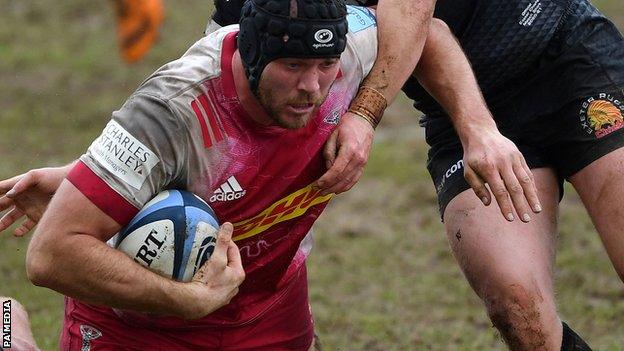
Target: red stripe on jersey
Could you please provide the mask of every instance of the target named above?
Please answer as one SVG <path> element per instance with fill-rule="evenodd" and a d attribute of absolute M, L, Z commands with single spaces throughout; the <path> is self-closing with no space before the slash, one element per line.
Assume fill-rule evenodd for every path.
<path fill-rule="evenodd" d="M 216 116 L 211 106 L 212 104 L 208 100 L 207 96 L 204 93 L 197 98 L 200 102 L 206 114 L 208 120 L 210 124 L 210 130 L 214 138 L 215 143 L 221 142 L 224 138 L 219 126 Z"/>
<path fill-rule="evenodd" d="M 67 179 L 84 195 L 94 204 L 106 214 L 118 223 L 123 226 L 130 222 L 133 217 L 140 211 L 114 190 L 88 167 L 83 162 L 79 161 L 68 174 Z"/>
<path fill-rule="evenodd" d="M 204 147 L 208 148 L 212 146 L 212 142 L 211 139 L 205 119 L 197 103 L 197 100 L 193 100 L 191 103 L 191 106 L 200 124 L 203 139 L 204 143 Z"/>

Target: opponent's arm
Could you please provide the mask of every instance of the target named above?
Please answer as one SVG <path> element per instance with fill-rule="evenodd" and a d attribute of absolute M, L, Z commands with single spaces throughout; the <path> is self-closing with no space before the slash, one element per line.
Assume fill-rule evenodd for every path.
<path fill-rule="evenodd" d="M 365 109 L 374 110 L 370 99 L 363 99 L 363 89 L 371 88 L 378 92 L 377 102 L 386 105 L 393 101 L 419 60 L 429 31 L 429 27 L 436 0 L 380 0 L 377 9 L 378 41 L 378 52 L 375 64 L 361 86 L 360 91 L 352 104 L 352 108 L 357 105 Z M 374 130 L 373 126 L 379 123 L 382 112 L 373 117 L 373 122 L 351 112 L 342 115 L 340 124 L 327 143 L 324 151 L 328 171 L 316 182 L 324 194 L 345 192 L 350 189 L 361 177 L 372 145 Z"/>
<path fill-rule="evenodd" d="M 14 230 L 14 236 L 22 236 L 32 229 L 39 221 L 49 202 L 63 180 L 77 161 L 75 161 L 63 167 L 50 167 L 31 170 L 27 172 L 5 180 L 0 181 L 0 212 L 8 210 L 0 220 L 0 232 L 5 230 L 23 217 L 26 219 Z"/>
<path fill-rule="evenodd" d="M 489 205 L 491 201 L 491 193 L 484 184 L 488 184 L 497 201 L 503 215 L 510 221 L 514 220 L 513 209 L 524 222 L 530 221 L 530 212 L 540 212 L 541 208 L 532 174 L 523 157 L 513 142 L 500 134 L 481 93 L 469 63 L 447 25 L 443 21 L 434 19 L 421 60 L 413 73 L 424 88 L 439 102 L 449 115 L 460 138 L 464 151 L 465 178 L 485 205 Z"/>
<path fill-rule="evenodd" d="M 126 255 L 106 245 L 105 241 L 120 229 L 120 225 L 106 215 L 69 182 L 64 180 L 43 216 L 27 251 L 27 275 L 35 285 L 44 286 L 89 303 L 109 306 L 117 308 L 180 316 L 189 319 L 202 317 L 227 303 L 238 292 L 237 287 L 245 277 L 237 247 L 231 240 L 232 224 L 224 224 L 221 229 L 213 255 L 195 276 L 193 282 L 181 283 L 159 276 L 136 263 Z"/>

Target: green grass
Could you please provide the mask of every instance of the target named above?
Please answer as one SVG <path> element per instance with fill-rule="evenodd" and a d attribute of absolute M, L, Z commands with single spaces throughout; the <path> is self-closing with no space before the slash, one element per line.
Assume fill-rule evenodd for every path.
<path fill-rule="evenodd" d="M 504 350 L 503 346 L 487 318 L 481 305 L 468 286 L 450 253 L 437 212 L 435 194 L 424 165 L 426 150 L 413 110 L 403 99 L 386 117 L 364 178 L 354 190 L 337 198 L 317 224 L 317 245 L 310 261 L 311 298 L 318 331 L 327 350 Z M 134 66 L 123 65 L 117 54 L 112 8 L 107 1 L 0 0 L 0 152 L 2 156 L 1 179 L 36 166 L 66 163 L 82 153 L 110 116 L 145 77 L 163 63 L 181 55 L 190 44 L 200 37 L 209 14 L 208 1 L 188 0 L 166 1 L 167 15 L 160 42 L 145 60 Z M 624 292 L 576 195 L 568 189 L 561 216 L 559 251 L 557 259 L 557 290 L 560 312 L 599 350 L 621 350 L 624 344 Z M 4 232 L 0 237 L 0 271 L 2 275 L 0 294 L 17 297 L 29 310 L 36 339 L 43 350 L 56 350 L 62 314 L 62 297 L 54 292 L 32 286 L 24 276 L 24 257 L 28 238 L 17 239 Z M 620 0 L 595 2 L 624 27 L 624 8 Z"/>

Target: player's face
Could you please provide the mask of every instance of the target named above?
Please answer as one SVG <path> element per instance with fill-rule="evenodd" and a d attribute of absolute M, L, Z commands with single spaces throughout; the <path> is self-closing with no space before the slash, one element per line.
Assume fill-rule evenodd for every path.
<path fill-rule="evenodd" d="M 275 60 L 268 64 L 262 74 L 258 90 L 258 99 L 270 117 L 277 125 L 290 129 L 303 128 L 316 113 L 319 107 L 324 101 L 338 73 L 340 65 L 339 59 L 330 58 L 324 59 L 307 59 L 283 58 Z"/>

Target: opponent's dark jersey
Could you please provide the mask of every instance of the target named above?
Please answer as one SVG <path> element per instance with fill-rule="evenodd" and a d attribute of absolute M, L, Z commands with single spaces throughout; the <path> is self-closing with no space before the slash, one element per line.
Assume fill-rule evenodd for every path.
<path fill-rule="evenodd" d="M 504 111 L 499 118 L 514 118 L 508 110 L 513 109 L 516 116 L 531 114 L 535 111 L 552 112 L 567 102 L 591 92 L 596 87 L 606 83 L 586 72 L 579 72 L 561 67 L 569 67 L 574 55 L 563 57 L 566 49 L 586 37 L 597 28 L 609 21 L 587 0 L 437 0 L 434 17 L 444 20 L 458 39 L 470 62 L 487 103 L 494 110 Z M 444 116 L 444 111 L 430 95 L 420 86 L 415 78 L 410 78 L 402 89 L 413 100 L 415 107 L 426 113 L 425 120 L 436 117 Z M 243 0 L 215 0 L 216 12 L 213 18 L 216 23 L 224 25 L 237 22 Z M 379 0 L 346 0 L 350 5 L 375 6 Z M 624 72 L 610 70 L 616 80 L 624 82 Z M 591 86 L 584 82 L 588 79 L 593 80 Z M 607 69 L 611 63 L 602 64 Z"/>
<path fill-rule="evenodd" d="M 595 21 L 607 20 L 586 0 L 438 0 L 434 17 L 444 20 L 458 39 L 472 66 L 478 82 L 488 104 L 494 108 L 501 108 L 516 97 L 522 89 L 538 82 L 551 68 L 546 61 L 552 61 L 574 41 L 583 37 L 588 30 L 580 24 Z M 414 78 L 410 78 L 402 90 L 413 100 L 416 107 L 432 117 L 443 114 L 442 108 L 425 91 Z M 563 100 L 574 98 L 560 93 L 560 97 L 553 95 L 551 100 Z M 569 95 L 576 94 L 571 91 Z"/>

